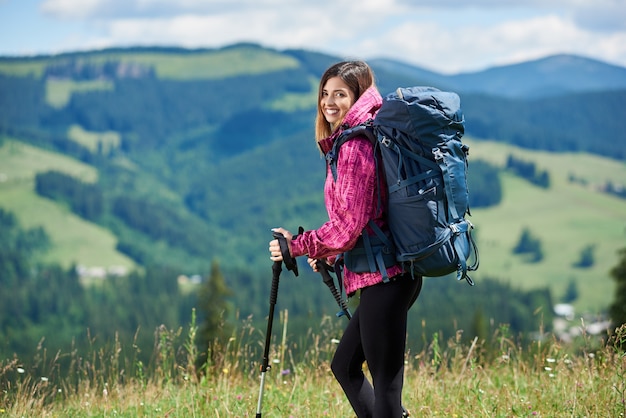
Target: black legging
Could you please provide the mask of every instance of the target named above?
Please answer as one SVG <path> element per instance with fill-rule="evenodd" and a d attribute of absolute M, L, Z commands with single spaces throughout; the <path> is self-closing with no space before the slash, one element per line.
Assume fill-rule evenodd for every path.
<path fill-rule="evenodd" d="M 421 277 L 412 278 L 408 273 L 387 283 L 382 283 L 362 289 L 359 306 L 350 320 L 338 346 L 330 367 L 359 418 L 369 417 L 380 418 L 395 417 L 400 418 L 403 412 L 401 402 L 404 368 L 404 357 L 406 344 L 407 316 L 408 311 L 419 295 L 422 285 Z M 366 361 L 371 374 L 373 386 L 365 377 L 361 366 Z"/>

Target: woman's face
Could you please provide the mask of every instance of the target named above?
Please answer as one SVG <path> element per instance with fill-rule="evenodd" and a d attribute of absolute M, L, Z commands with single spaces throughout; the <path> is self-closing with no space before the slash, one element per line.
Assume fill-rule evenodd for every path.
<path fill-rule="evenodd" d="M 355 97 L 354 95 L 346 83 L 339 77 L 336 76 L 328 79 L 323 87 L 320 102 L 320 108 L 327 122 L 329 122 L 334 129 L 339 122 L 342 121 L 344 117 L 355 101 Z"/>

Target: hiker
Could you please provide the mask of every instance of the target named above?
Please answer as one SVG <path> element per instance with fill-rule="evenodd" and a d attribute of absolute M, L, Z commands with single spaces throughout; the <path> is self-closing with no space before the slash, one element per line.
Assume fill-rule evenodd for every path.
<path fill-rule="evenodd" d="M 389 280 L 384 281 L 380 271 L 354 272 L 345 266 L 343 280 L 346 293 L 350 298 L 360 291 L 360 301 L 339 343 L 330 367 L 358 417 L 401 417 L 407 415 L 401 403 L 408 310 L 420 294 L 422 277 L 403 272 L 403 268 L 394 261 L 384 269 Z M 387 195 L 383 177 L 376 171 L 377 165 L 372 143 L 364 137 L 356 137 L 342 145 L 338 157 L 335 180 L 328 167 L 324 191 L 325 201 L 329 219 L 317 229 L 303 232 L 296 236 L 282 228 L 272 229 L 286 237 L 291 257 L 308 255 L 308 263 L 317 271 L 317 259 L 333 264 L 337 257 L 359 245 L 362 232 L 372 234 L 367 225 L 370 219 L 384 231 L 388 230 L 384 211 Z M 382 104 L 382 99 L 375 85 L 373 72 L 367 64 L 361 61 L 346 61 L 332 65 L 322 76 L 319 87 L 315 130 L 317 145 L 323 154 L 327 154 L 342 131 L 373 118 Z M 283 260 L 278 240 L 268 243 L 272 261 Z M 362 368 L 365 361 L 372 377 L 371 383 L 365 378 Z"/>

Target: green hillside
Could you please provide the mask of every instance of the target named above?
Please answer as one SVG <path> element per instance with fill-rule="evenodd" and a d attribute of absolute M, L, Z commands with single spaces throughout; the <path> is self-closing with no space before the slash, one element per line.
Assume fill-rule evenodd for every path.
<path fill-rule="evenodd" d="M 618 262 L 617 250 L 626 246 L 626 201 L 598 191 L 597 187 L 609 180 L 619 184 L 626 178 L 626 167 L 625 163 L 586 154 L 563 154 L 524 150 L 499 143 L 473 140 L 467 142 L 471 145 L 470 158 L 488 160 L 503 166 L 507 156 L 511 154 L 536 163 L 537 167 L 550 173 L 551 187 L 547 190 L 532 186 L 526 181 L 508 174 L 503 175 L 504 198 L 501 205 L 493 208 L 473 211 L 472 221 L 477 225 L 481 254 L 480 276 L 498 277 L 524 288 L 528 288 L 548 284 L 553 291 L 553 296 L 557 299 L 562 296 L 569 282 L 574 280 L 582 298 L 575 304 L 582 310 L 599 310 L 613 298 L 614 284 L 607 272 Z M 537 264 L 525 263 L 511 253 L 525 226 L 542 241 L 545 259 Z M 594 245 L 595 264 L 589 268 L 574 268 L 582 250 L 586 245 Z M 567 180 L 572 174 L 589 182 L 586 187 Z"/>
<path fill-rule="evenodd" d="M 153 68 L 156 76 L 162 79 L 189 80 L 212 79 L 262 73 L 297 67 L 298 63 L 295 59 L 275 51 L 261 48 L 255 45 L 238 44 L 234 46 L 216 50 L 193 50 L 158 48 L 113 49 L 98 51 L 21 59 L 0 60 L 0 74 L 41 77 L 48 67 L 58 67 L 70 65 L 79 67 L 87 65 L 117 62 L 125 64 L 129 73 L 147 68 Z"/>
<path fill-rule="evenodd" d="M 85 181 L 94 182 L 97 177 L 97 172 L 94 168 L 63 155 L 27 145 L 21 142 L 6 140 L 0 148 L 0 206 L 14 213 L 24 227 L 30 228 L 42 225 L 52 240 L 52 247 L 42 261 L 58 262 L 67 267 L 73 264 L 79 264 L 88 267 L 101 267 L 122 266 L 128 268 L 134 267 L 135 263 L 126 256 L 114 250 L 117 240 L 111 231 L 84 220 L 72 213 L 69 208 L 37 195 L 34 189 L 34 176 L 39 172 L 50 170 L 61 171 Z"/>
<path fill-rule="evenodd" d="M 604 309 L 613 296 L 613 284 L 607 272 L 617 261 L 617 250 L 625 245 L 626 217 L 626 201 L 601 193 L 593 186 L 611 180 L 617 183 L 626 177 L 626 164 L 586 154 L 558 154 L 525 150 L 494 142 L 469 140 L 471 159 L 483 159 L 502 166 L 509 154 L 535 162 L 539 168 L 549 170 L 552 182 L 550 189 L 544 190 L 508 173 L 503 174 L 504 199 L 498 207 L 473 210 L 472 222 L 476 225 L 481 265 L 474 279 L 480 284 L 480 278 L 496 278 L 510 282 L 513 286 L 525 289 L 549 286 L 557 303 L 571 281 L 575 282 L 580 294 L 576 307 L 582 310 L 595 312 Z M 36 195 L 33 184 L 34 174 L 52 169 L 61 171 L 86 181 L 94 181 L 98 174 L 92 167 L 62 155 L 9 140 L 0 149 L 0 166 L 3 172 L 0 187 L 0 206 L 14 212 L 25 226 L 43 225 L 55 244 L 45 258 L 67 264 L 76 263 L 88 266 L 133 266 L 133 262 L 115 250 L 116 238 L 110 231 L 83 220 L 70 212 L 68 208 Z M 511 252 L 525 226 L 541 240 L 545 256 L 541 263 L 527 263 Z M 243 253 L 262 252 L 269 237 L 264 236 L 259 225 L 259 234 L 251 232 L 248 238 L 240 240 Z M 572 267 L 586 245 L 595 245 L 594 266 L 585 269 Z M 567 180 L 570 174 L 589 180 L 587 188 Z M 224 246 L 223 253 L 213 254 L 218 260 L 232 257 L 230 251 Z M 264 251 L 253 265 L 261 264 L 266 257 Z M 259 219 L 258 214 L 250 213 L 248 217 Z"/>

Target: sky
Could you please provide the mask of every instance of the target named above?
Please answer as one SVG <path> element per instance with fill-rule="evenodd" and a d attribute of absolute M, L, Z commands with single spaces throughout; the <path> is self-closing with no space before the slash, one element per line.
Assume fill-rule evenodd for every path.
<path fill-rule="evenodd" d="M 331 54 L 343 59 L 391 58 L 445 74 L 479 71 L 490 67 L 511 64 L 563 53 L 579 55 L 626 67 L 626 0 L 259 0 L 0 0 L 0 56 L 25 56 L 79 51 L 112 47 L 151 46 L 178 46 L 188 48 L 218 48 L 239 42 L 251 42 L 279 50 L 295 48 Z"/>

